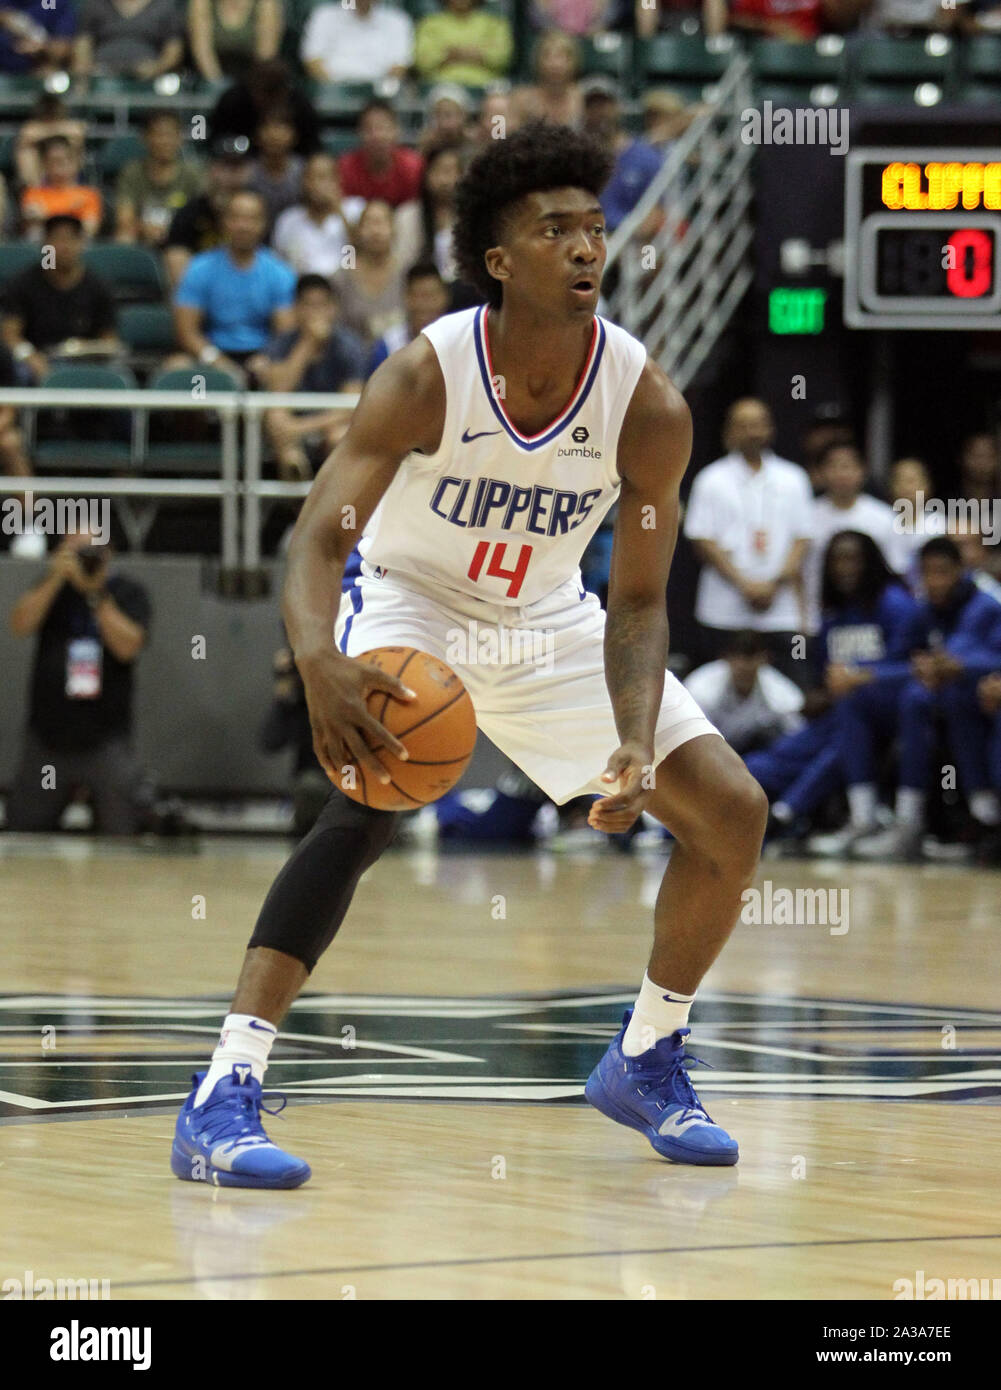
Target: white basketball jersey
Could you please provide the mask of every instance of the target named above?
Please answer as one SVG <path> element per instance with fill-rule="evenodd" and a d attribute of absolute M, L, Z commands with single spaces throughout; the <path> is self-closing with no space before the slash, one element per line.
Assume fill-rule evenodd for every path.
<path fill-rule="evenodd" d="M 434 454 L 409 453 L 370 519 L 358 548 L 367 568 L 412 576 L 495 603 L 522 607 L 538 601 L 578 574 L 581 554 L 620 491 L 615 455 L 622 421 L 647 357 L 644 347 L 622 328 L 596 316 L 588 357 L 572 395 L 559 417 L 540 433 L 526 437 L 511 423 L 504 409 L 503 383 L 494 379 L 488 337 L 488 308 L 482 306 L 442 317 L 423 330 L 438 356 L 445 383 L 446 409 L 441 444 Z"/>

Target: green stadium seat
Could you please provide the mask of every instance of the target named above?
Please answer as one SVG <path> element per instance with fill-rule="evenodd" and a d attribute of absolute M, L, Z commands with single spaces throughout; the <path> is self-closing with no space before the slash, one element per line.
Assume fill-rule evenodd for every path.
<path fill-rule="evenodd" d="M 918 84 L 913 82 L 855 82 L 851 89 L 851 101 L 861 105 L 890 105 L 924 107 L 938 105 L 944 98 L 944 90 L 941 85 L 931 82 Z M 937 94 L 937 100 L 930 99 Z"/>
<path fill-rule="evenodd" d="M 1001 82 L 1001 36 L 984 34 L 967 36 L 960 51 L 961 70 L 964 76 L 983 78 L 989 83 Z"/>
<path fill-rule="evenodd" d="M 0 116 L 20 115 L 22 118 L 44 92 L 44 86 L 39 78 L 24 75 L 0 74 Z"/>
<path fill-rule="evenodd" d="M 191 368 L 175 368 L 158 373 L 148 386 L 151 391 L 180 391 L 191 392 L 197 388 L 208 393 L 217 392 L 230 392 L 239 389 L 230 375 L 221 369 L 201 365 Z"/>
<path fill-rule="evenodd" d="M 321 141 L 324 151 L 338 158 L 343 154 L 354 148 L 358 143 L 356 133 L 353 128 L 327 128 L 321 131 Z"/>
<path fill-rule="evenodd" d="M 757 40 L 750 49 L 752 68 L 756 78 L 761 81 L 804 83 L 830 82 L 837 83 L 843 78 L 846 64 L 844 42 L 839 36 L 826 36 L 813 43 L 791 43 L 770 39 Z"/>
<path fill-rule="evenodd" d="M 132 160 L 144 158 L 146 151 L 146 146 L 141 136 L 135 132 L 113 137 L 102 144 L 97 151 L 96 164 L 99 176 L 104 181 L 113 182 L 124 165 Z"/>
<path fill-rule="evenodd" d="M 155 474 L 219 476 L 221 469 L 221 441 L 218 417 L 215 412 L 151 410 L 148 425 L 148 440 L 142 461 L 143 471 Z M 208 394 L 215 392 L 232 392 L 238 388 L 232 377 L 217 368 L 200 366 L 193 368 L 173 369 L 157 373 L 149 383 L 149 391 L 182 391 L 189 394 L 196 388 Z"/>
<path fill-rule="evenodd" d="M 1001 110 L 1001 71 L 998 72 L 998 80 L 994 83 L 965 80 L 958 80 L 954 90 L 955 99 L 960 102 L 973 105 L 994 106 L 995 112 Z"/>
<path fill-rule="evenodd" d="M 638 46 L 637 67 L 645 85 L 655 82 L 675 86 L 673 79 L 690 82 L 698 80 L 704 82 L 719 78 L 724 72 L 738 49 L 738 41 L 728 34 L 712 41 L 700 36 L 689 36 L 673 33 L 664 33 L 655 36 Z"/>
<path fill-rule="evenodd" d="M 153 354 L 165 354 L 175 349 L 175 335 L 172 311 L 167 305 L 153 304 L 125 305 L 118 310 L 117 320 L 119 336 L 134 353 Z"/>
<path fill-rule="evenodd" d="M 376 94 L 371 83 L 312 83 L 310 90 L 310 96 L 316 110 L 323 117 L 344 123 L 349 122 L 353 123 L 364 106 Z"/>
<path fill-rule="evenodd" d="M 580 72 L 583 76 L 599 74 L 610 77 L 630 91 L 633 85 L 633 47 L 631 37 L 620 33 L 609 33 L 578 40 L 578 47 L 580 54 Z"/>
<path fill-rule="evenodd" d="M 841 89 L 832 83 L 808 82 L 804 83 L 761 81 L 755 84 L 755 96 L 758 103 L 768 99 L 774 107 L 780 106 L 791 108 L 802 106 L 831 106 L 839 100 Z"/>
<path fill-rule="evenodd" d="M 23 241 L 0 244 L 0 284 L 4 283 L 29 266 L 40 263 L 40 247 L 38 243 Z"/>
<path fill-rule="evenodd" d="M 956 59 L 956 46 L 947 36 L 936 34 L 925 39 L 892 37 L 866 33 L 863 41 L 852 46 L 850 60 L 851 70 L 857 81 L 894 81 L 914 85 L 924 80 L 945 82 L 953 69 Z"/>
<path fill-rule="evenodd" d="M 88 247 L 84 254 L 85 263 L 108 282 L 118 302 L 162 302 L 165 292 L 165 284 L 160 261 L 149 249 L 136 245 L 114 244 L 99 244 Z"/>
<path fill-rule="evenodd" d="M 37 466 L 61 472 L 91 472 L 97 469 L 116 470 L 129 469 L 135 461 L 135 418 L 132 412 L 93 411 L 79 412 L 67 427 L 65 410 L 39 407 L 32 433 L 36 435 L 31 451 Z M 73 390 L 83 395 L 96 390 L 135 390 L 138 383 L 130 370 L 99 365 L 80 364 L 54 367 L 41 384 L 44 388 Z M 48 424 L 53 416 L 59 433 L 72 433 L 72 438 L 37 438 L 38 426 Z"/>

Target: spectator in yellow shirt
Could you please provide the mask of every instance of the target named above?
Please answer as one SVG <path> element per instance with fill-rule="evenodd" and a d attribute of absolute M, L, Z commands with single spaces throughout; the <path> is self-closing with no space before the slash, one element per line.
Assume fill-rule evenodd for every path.
<path fill-rule="evenodd" d="M 507 18 L 479 9 L 478 0 L 443 0 L 443 11 L 424 17 L 416 29 L 415 65 L 422 80 L 432 82 L 452 82 L 467 86 L 486 86 L 504 76 L 510 67 L 514 50 L 511 29 Z"/>

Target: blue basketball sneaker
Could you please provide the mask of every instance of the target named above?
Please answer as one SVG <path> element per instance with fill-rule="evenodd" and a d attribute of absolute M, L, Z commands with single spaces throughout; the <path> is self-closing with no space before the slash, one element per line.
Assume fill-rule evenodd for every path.
<path fill-rule="evenodd" d="M 234 1064 L 231 1075 L 220 1079 L 202 1106 L 194 1107 L 194 1100 L 205 1073 L 193 1075 L 193 1089 L 178 1116 L 171 1156 L 171 1171 L 182 1180 L 207 1182 L 219 1186 L 267 1188 L 294 1188 L 305 1182 L 312 1174 L 307 1162 L 287 1154 L 270 1141 L 261 1124 L 260 1112 L 277 1115 L 286 1103 L 284 1097 L 275 1111 L 262 1106 L 262 1088 L 247 1064 Z"/>
<path fill-rule="evenodd" d="M 710 1119 L 691 1084 L 685 1063 L 707 1065 L 684 1050 L 690 1029 L 680 1029 L 637 1057 L 624 1055 L 621 1044 L 633 1010 L 626 1010 L 621 1030 L 586 1082 L 585 1095 L 590 1104 L 610 1118 L 644 1133 L 658 1154 L 675 1162 L 699 1165 L 734 1165 L 739 1157 L 738 1143 Z"/>

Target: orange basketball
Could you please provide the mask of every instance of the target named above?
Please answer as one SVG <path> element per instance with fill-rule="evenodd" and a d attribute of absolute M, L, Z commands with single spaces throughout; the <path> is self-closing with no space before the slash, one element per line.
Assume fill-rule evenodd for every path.
<path fill-rule="evenodd" d="M 369 650 L 356 658 L 401 679 L 418 697 L 413 701 L 401 701 L 382 691 L 371 691 L 366 700 L 369 713 L 405 745 L 410 758 L 404 761 L 367 739 L 393 778 L 385 785 L 357 764 L 350 764 L 353 773 L 332 779 L 348 797 L 373 808 L 396 811 L 411 810 L 440 798 L 456 784 L 468 764 L 475 747 L 476 725 L 472 702 L 461 680 L 445 663 L 424 652 L 409 647 L 385 647 Z"/>

